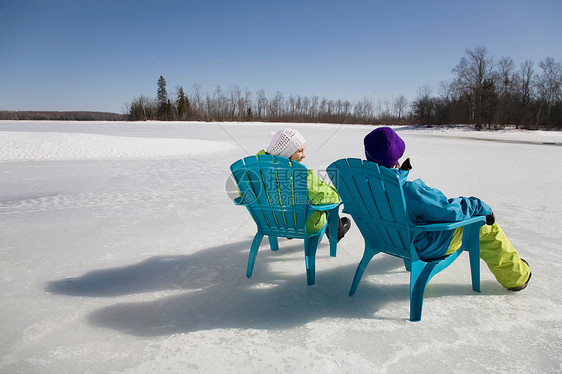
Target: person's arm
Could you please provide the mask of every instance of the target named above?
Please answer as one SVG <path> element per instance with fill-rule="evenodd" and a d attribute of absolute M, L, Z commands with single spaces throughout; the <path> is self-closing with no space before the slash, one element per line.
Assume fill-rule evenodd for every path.
<path fill-rule="evenodd" d="M 440 190 L 429 187 L 422 181 L 418 180 L 411 182 L 406 182 L 404 190 L 406 199 L 407 208 L 410 216 L 414 223 L 452 222 L 461 221 L 474 216 L 487 216 L 492 213 L 492 209 L 480 199 L 475 197 L 461 197 L 448 199 Z"/>
<path fill-rule="evenodd" d="M 310 204 L 314 205 L 331 204 L 335 204 L 340 201 L 340 197 L 335 188 L 332 186 L 322 181 L 312 170 L 308 170 L 307 191 L 307 196 Z"/>

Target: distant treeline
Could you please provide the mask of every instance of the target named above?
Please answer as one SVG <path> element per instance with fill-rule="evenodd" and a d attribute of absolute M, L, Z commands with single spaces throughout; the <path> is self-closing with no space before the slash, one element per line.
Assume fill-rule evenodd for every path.
<path fill-rule="evenodd" d="M 140 96 L 125 107 L 130 121 L 157 120 L 242 121 L 338 123 L 361 124 L 392 124 L 473 125 L 478 129 L 503 127 L 562 129 L 562 68 L 560 63 L 549 57 L 539 62 L 537 70 L 533 61 L 527 60 L 517 66 L 511 57 L 503 57 L 496 61 L 483 46 L 466 50 L 466 54 L 452 70 L 453 80 L 439 82 L 437 95 L 433 95 L 433 87 L 425 86 L 418 89 L 417 97 L 410 103 L 403 94 L 393 99 L 374 102 L 368 97 L 353 103 L 347 100 L 330 100 L 316 96 L 311 97 L 295 95 L 286 96 L 279 92 L 272 96 L 266 96 L 264 90 L 253 93 L 235 86 L 225 91 L 219 85 L 211 92 L 202 93 L 199 85 L 194 85 L 192 92 L 185 92 L 183 87 L 177 87 L 175 93 L 168 95 L 165 78 L 158 78 L 156 99 Z"/>
<path fill-rule="evenodd" d="M 56 121 L 64 120 L 87 121 L 122 121 L 127 119 L 127 115 L 105 112 L 79 111 L 0 111 L 0 120 L 51 120 Z"/>

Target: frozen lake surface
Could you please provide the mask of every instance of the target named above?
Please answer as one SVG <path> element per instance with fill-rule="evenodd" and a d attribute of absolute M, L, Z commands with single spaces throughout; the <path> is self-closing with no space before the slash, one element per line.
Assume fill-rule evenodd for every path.
<path fill-rule="evenodd" d="M 374 127 L 306 124 L 123 122 L 0 122 L 0 373 L 306 373 L 558 373 L 562 371 L 562 200 L 559 195 L 562 184 L 562 137 L 560 133 L 519 131 L 477 132 L 466 130 L 395 128 L 407 144 L 406 155 L 412 159 L 411 179 L 422 178 L 430 186 L 438 187 L 449 196 L 478 196 L 493 208 L 497 219 L 517 250 L 532 266 L 533 276 L 527 289 L 516 294 L 503 289 L 481 261 L 481 294 L 471 291 L 468 256 L 463 255 L 452 266 L 432 279 L 427 287 L 421 323 L 409 323 L 409 276 L 400 260 L 381 254 L 372 259 L 354 297 L 347 294 L 363 249 L 363 240 L 355 226 L 339 244 L 337 258 L 331 258 L 326 238 L 318 248 L 315 286 L 306 286 L 302 240 L 280 240 L 280 251 L 272 252 L 264 239 L 250 280 L 245 277 L 247 258 L 256 227 L 245 208 L 235 206 L 224 191 L 231 162 L 267 147 L 271 132 L 288 126 L 298 129 L 308 141 L 305 165 L 321 174 L 332 161 L 344 157 L 363 157 L 362 138 Z"/>

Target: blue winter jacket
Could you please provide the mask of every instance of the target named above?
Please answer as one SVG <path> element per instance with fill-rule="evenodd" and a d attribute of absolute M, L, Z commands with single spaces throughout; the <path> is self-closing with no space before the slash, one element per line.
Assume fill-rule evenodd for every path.
<path fill-rule="evenodd" d="M 461 197 L 448 199 L 440 190 L 427 186 L 420 178 L 413 181 L 407 181 L 409 171 L 394 169 L 397 173 L 403 188 L 408 215 L 413 224 L 422 224 L 444 222 L 457 222 L 475 216 L 484 216 L 492 213 L 492 209 L 477 197 Z M 447 252 L 453 235 L 454 230 L 447 231 L 425 232 L 418 235 L 413 242 L 419 257 L 423 260 L 428 260 L 440 258 Z"/>

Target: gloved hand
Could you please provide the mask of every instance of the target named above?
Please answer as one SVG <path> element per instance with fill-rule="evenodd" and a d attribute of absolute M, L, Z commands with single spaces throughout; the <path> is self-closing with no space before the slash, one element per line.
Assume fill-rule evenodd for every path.
<path fill-rule="evenodd" d="M 411 163 L 410 158 L 408 158 L 401 164 L 400 169 L 403 170 L 407 171 L 412 169 L 412 167 Z"/>
<path fill-rule="evenodd" d="M 495 217 L 493 211 L 491 214 L 486 216 L 486 224 L 489 225 L 493 225 L 495 222 Z"/>

